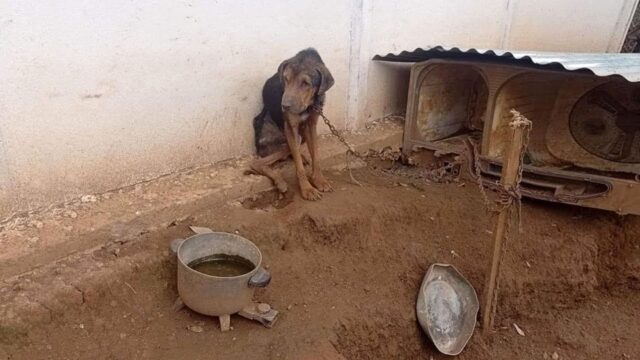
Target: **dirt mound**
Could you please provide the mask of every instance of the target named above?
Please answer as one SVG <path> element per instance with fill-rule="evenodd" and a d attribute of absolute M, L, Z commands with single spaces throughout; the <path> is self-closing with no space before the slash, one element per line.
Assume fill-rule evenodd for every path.
<path fill-rule="evenodd" d="M 481 296 L 490 259 L 492 221 L 474 184 L 464 179 L 448 184 L 427 183 L 396 175 L 361 169 L 353 173 L 364 186 L 351 185 L 347 174 L 340 172 L 328 174 L 337 190 L 317 202 L 302 201 L 295 193 L 281 200 L 275 193 L 265 193 L 242 202 L 195 211 L 187 222 L 177 222 L 124 244 L 109 246 L 49 268 L 21 277 L 0 293 L 3 315 L 16 304 L 33 307 L 37 318 L 14 317 L 10 326 L 0 325 L 0 348 L 13 359 L 68 358 L 209 359 L 213 353 L 221 359 L 292 359 L 343 356 L 348 359 L 374 359 L 445 358 L 438 354 L 417 325 L 414 308 L 418 289 L 427 268 L 434 262 L 451 263 L 462 272 Z M 487 339 L 477 332 L 460 358 L 475 359 L 542 359 L 556 351 L 562 359 L 613 358 L 640 352 L 637 312 L 640 296 L 633 288 L 637 283 L 639 222 L 634 218 L 622 219 L 604 212 L 526 201 L 523 207 L 523 234 L 511 233 L 503 269 L 496 332 Z M 233 332 L 220 333 L 214 320 L 186 310 L 174 312 L 171 307 L 176 298 L 175 263 L 166 250 L 170 239 L 189 236 L 188 225 L 206 226 L 220 231 L 237 232 L 255 242 L 261 249 L 274 281 L 256 296 L 282 312 L 276 327 L 269 330 L 243 319 L 232 317 Z M 43 297 L 54 285 L 61 296 L 55 296 L 57 303 Z M 527 333 L 523 338 L 512 329 L 515 322 Z M 190 332 L 188 326 L 196 324 L 205 330 L 201 333 Z"/>

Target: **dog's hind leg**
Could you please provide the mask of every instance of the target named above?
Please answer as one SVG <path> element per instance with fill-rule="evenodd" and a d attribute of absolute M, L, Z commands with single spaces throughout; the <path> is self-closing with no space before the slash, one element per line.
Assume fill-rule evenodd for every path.
<path fill-rule="evenodd" d="M 288 146 L 284 144 L 280 149 L 269 155 L 261 158 L 255 159 L 250 165 L 251 169 L 257 173 L 269 177 L 273 182 L 279 192 L 284 193 L 288 190 L 287 184 L 279 173 L 270 167 L 271 165 L 279 161 L 287 158 L 291 153 Z"/>
<path fill-rule="evenodd" d="M 265 106 L 262 110 L 253 120 L 254 136 L 255 146 L 257 151 L 260 151 L 260 140 L 262 137 L 262 130 L 264 126 L 268 112 Z"/>

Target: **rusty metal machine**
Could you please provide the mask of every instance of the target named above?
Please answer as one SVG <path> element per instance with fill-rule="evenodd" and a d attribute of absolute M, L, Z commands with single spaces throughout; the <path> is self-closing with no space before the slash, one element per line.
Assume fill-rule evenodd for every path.
<path fill-rule="evenodd" d="M 523 53 L 435 47 L 373 58 L 384 61 L 414 62 L 410 77 L 403 150 L 407 155 L 417 147 L 456 152 L 465 152 L 464 138 L 476 138 L 480 144 L 479 164 L 484 184 L 490 187 L 499 179 L 510 111 L 515 108 L 534 123 L 526 155 L 521 192 L 528 197 L 614 211 L 621 214 L 640 214 L 640 54 L 589 54 Z"/>

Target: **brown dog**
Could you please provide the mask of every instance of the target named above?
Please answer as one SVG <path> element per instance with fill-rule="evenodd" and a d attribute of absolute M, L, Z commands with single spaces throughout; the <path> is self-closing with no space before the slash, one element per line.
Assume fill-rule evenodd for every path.
<path fill-rule="evenodd" d="M 306 49 L 281 64 L 276 74 L 267 80 L 263 88 L 264 107 L 260 114 L 254 118 L 255 143 L 259 158 L 250 165 L 255 172 L 270 177 L 280 192 L 287 192 L 287 186 L 283 178 L 270 167 L 274 163 L 291 155 L 293 159 L 302 197 L 308 200 L 319 200 L 322 192 L 332 191 L 331 185 L 322 174 L 319 162 L 317 133 L 316 129 L 319 115 L 318 110 L 323 108 L 326 91 L 335 84 L 333 78 L 315 49 Z M 304 167 L 301 146 L 306 142 L 310 153 L 310 162 L 312 167 L 311 182 L 307 178 Z"/>

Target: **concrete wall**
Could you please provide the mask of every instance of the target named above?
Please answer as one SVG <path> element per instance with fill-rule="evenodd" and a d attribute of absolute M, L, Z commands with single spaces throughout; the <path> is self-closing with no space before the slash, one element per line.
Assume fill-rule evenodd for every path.
<path fill-rule="evenodd" d="M 346 105 L 350 43 L 349 37 L 351 4 L 342 0 L 240 1 L 139 1 L 119 0 L 55 1 L 0 1 L 0 54 L 0 110 L 2 118 L 0 122 L 0 185 L 3 190 L 4 210 L 37 206 L 69 196 L 105 191 L 187 167 L 205 164 L 253 152 L 251 119 L 259 112 L 261 87 L 265 80 L 275 72 L 280 62 L 306 47 L 315 46 L 322 54 L 336 81 L 328 96 L 327 114 L 339 123 L 343 122 Z M 309 9 L 331 20 L 330 24 L 310 18 Z"/>
<path fill-rule="evenodd" d="M 415 0 L 397 1 L 375 0 L 298 0 L 138 1 L 120 0 L 104 1 L 4 0 L 0 8 L 0 215 L 88 193 L 95 193 L 127 185 L 185 168 L 248 154 L 253 152 L 251 120 L 259 110 L 261 85 L 283 59 L 308 46 L 317 47 L 333 74 L 337 84 L 329 93 L 326 112 L 340 127 L 357 128 L 368 120 L 405 109 L 407 66 L 375 64 L 369 60 L 373 55 L 435 44 L 483 47 L 509 47 L 515 49 L 605 51 L 619 49 L 636 0 L 542 0 Z"/>

